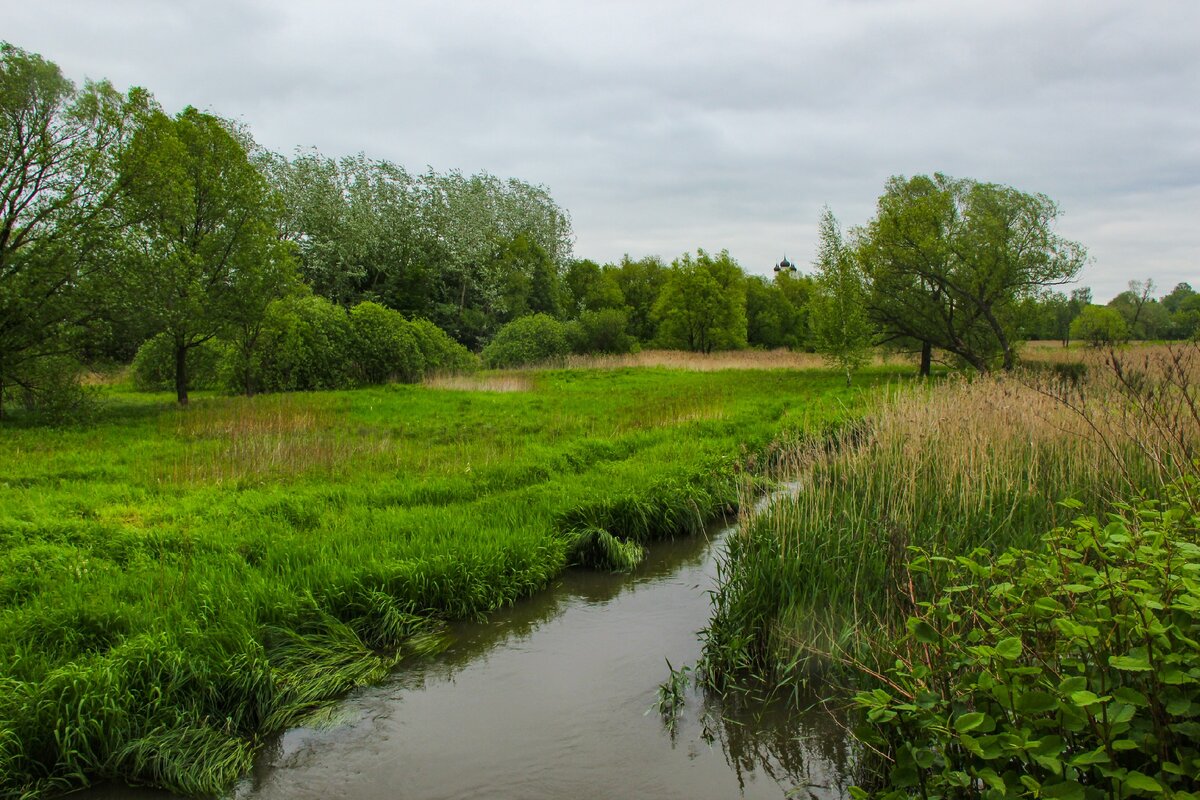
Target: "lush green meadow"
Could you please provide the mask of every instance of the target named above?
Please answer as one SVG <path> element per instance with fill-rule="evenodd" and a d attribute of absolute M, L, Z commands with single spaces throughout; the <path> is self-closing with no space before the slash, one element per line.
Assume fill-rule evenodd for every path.
<path fill-rule="evenodd" d="M 693 531 L 736 505 L 740 485 L 761 468 L 779 437 L 824 432 L 859 412 L 870 386 L 892 380 L 896 372 L 877 367 L 848 390 L 841 375 L 822 370 L 731 370 L 707 372 L 643 368 L 513 372 L 352 391 L 234 398 L 202 397 L 180 410 L 166 397 L 107 387 L 100 421 L 85 427 L 50 429 L 9 422 L 0 431 L 0 795 L 11 796 L 66 790 L 106 776 L 197 794 L 217 792 L 246 770 L 264 735 L 280 730 L 351 687 L 378 679 L 409 653 L 438 646 L 438 621 L 484 614 L 541 588 L 573 560 L 604 567 L 637 557 L 637 542 Z"/>

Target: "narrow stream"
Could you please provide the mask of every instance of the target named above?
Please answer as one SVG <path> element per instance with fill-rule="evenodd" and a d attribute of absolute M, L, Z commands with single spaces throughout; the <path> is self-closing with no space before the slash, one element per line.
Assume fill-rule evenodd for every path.
<path fill-rule="evenodd" d="M 387 683 L 354 692 L 317 724 L 288 731 L 263 754 L 255 771 L 235 789 L 234 800 L 320 798 L 423 800 L 438 798 L 721 798 L 844 797 L 849 750 L 843 731 L 820 711 L 796 715 L 771 706 L 734 711 L 707 704 L 702 692 L 689 690 L 684 711 L 672 731 L 654 708 L 659 684 L 668 677 L 667 660 L 677 667 L 696 663 L 702 651 L 697 632 L 707 624 L 718 555 L 729 529 L 711 529 L 708 535 L 655 545 L 639 569 L 628 575 L 569 570 L 551 588 L 494 615 L 486 622 L 453 626 L 453 643 L 441 655 L 403 665 Z"/>

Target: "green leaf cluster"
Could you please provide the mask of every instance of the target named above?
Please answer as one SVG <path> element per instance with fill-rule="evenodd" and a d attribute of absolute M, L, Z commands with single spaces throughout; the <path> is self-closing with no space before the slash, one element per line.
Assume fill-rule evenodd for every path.
<path fill-rule="evenodd" d="M 1086 517 L 1048 534 L 1038 550 L 1013 549 L 992 558 L 982 551 L 950 560 L 917 553 L 909 569 L 927 572 L 935 560 L 948 564 L 949 582 L 908 621 L 906 633 L 894 642 L 895 662 L 881 676 L 881 685 L 854 698 L 865 717 L 860 738 L 891 759 L 880 796 L 971 797 L 1120 798 L 1157 795 L 1180 798 L 1200 798 L 1200 567 L 1198 481 L 1189 477 L 1170 487 L 1169 501 L 1124 505 L 1106 521 Z"/>

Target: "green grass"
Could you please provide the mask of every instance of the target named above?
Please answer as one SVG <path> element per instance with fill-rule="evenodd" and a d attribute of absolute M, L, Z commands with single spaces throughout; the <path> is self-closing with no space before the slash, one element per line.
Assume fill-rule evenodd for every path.
<path fill-rule="evenodd" d="M 735 504 L 746 465 L 786 431 L 818 432 L 858 413 L 864 392 L 842 388 L 840 375 L 826 371 L 728 371 L 705 373 L 655 369 L 553 371 L 495 377 L 502 393 L 401 385 L 356 391 L 237 398 L 199 397 L 190 409 L 175 409 L 166 397 L 108 389 L 101 419 L 91 426 L 56 430 L 5 423 L 0 435 L 0 796 L 34 796 L 69 790 L 101 777 L 151 784 L 194 795 L 218 793 L 247 770 L 263 737 L 298 721 L 354 686 L 378 680 L 405 657 L 437 647 L 442 620 L 482 615 L 542 588 L 572 561 L 609 569 L 635 562 L 645 541 L 694 531 Z M 863 387 L 891 380 L 892 373 L 875 369 L 860 378 Z"/>

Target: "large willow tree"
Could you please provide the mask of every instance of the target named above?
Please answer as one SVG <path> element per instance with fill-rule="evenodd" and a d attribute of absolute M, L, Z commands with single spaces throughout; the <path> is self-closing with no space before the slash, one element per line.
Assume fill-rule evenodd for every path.
<path fill-rule="evenodd" d="M 876 217 L 857 233 L 859 256 L 868 281 L 867 309 L 881 333 L 882 342 L 923 350 L 922 372 L 928 372 L 930 352 L 934 347 L 953 355 L 980 371 L 1015 365 L 1021 301 L 1073 279 L 1087 258 L 1083 246 L 1058 235 L 1053 228 L 1060 212 L 1058 206 L 1045 195 L 1024 193 L 1011 187 L 939 175 L 891 178 L 878 202 Z"/>

